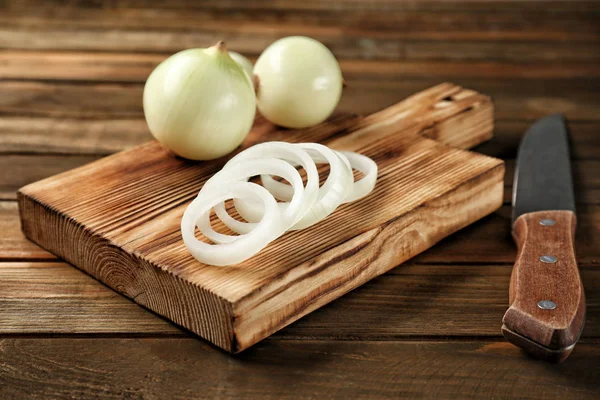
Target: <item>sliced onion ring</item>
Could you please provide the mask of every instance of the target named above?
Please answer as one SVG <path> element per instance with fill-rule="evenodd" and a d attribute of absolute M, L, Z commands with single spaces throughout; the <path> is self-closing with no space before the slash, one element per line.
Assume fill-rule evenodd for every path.
<path fill-rule="evenodd" d="M 345 151 L 334 151 L 342 160 L 351 171 L 354 169 L 363 173 L 363 177 L 353 183 L 352 187 L 347 196 L 344 200 L 343 204 L 357 200 L 367 195 L 373 190 L 376 183 L 378 168 L 376 163 L 370 158 L 358 153 Z M 274 180 L 269 176 L 261 176 L 264 185 L 278 200 L 288 200 L 293 192 L 292 186 Z M 316 163 L 325 162 L 323 159 L 315 159 Z"/>
<path fill-rule="evenodd" d="M 189 205 L 184 213 L 181 223 L 182 236 L 185 245 L 195 259 L 203 263 L 216 266 L 225 266 L 240 263 L 256 254 L 278 236 L 273 233 L 282 231 L 281 213 L 273 196 L 264 188 L 259 185 L 248 182 L 232 182 L 225 186 L 215 186 L 209 191 L 201 192 L 195 200 Z M 195 236 L 195 227 L 199 219 L 210 212 L 213 206 L 228 199 L 235 198 L 242 198 L 252 196 L 260 200 L 265 210 L 263 217 L 251 233 L 237 238 L 235 242 L 222 244 L 211 244 L 200 241 Z"/>
<path fill-rule="evenodd" d="M 305 214 L 304 206 L 304 187 L 302 179 L 298 171 L 288 163 L 282 160 L 274 158 L 267 158 L 265 159 L 250 159 L 241 161 L 221 170 L 206 182 L 201 191 L 199 196 L 204 192 L 210 192 L 216 187 L 226 186 L 232 182 L 246 181 L 249 177 L 257 175 L 267 171 L 282 177 L 292 184 L 294 191 L 294 195 L 290 202 L 286 203 L 278 203 L 278 207 L 282 215 L 282 230 L 279 232 L 273 232 L 277 237 L 285 232 L 297 219 L 297 213 Z M 215 231 L 210 224 L 210 216 L 208 213 L 201 216 L 197 221 L 197 226 L 204 235 L 215 243 L 232 243 L 241 237 L 222 234 Z M 242 225 L 247 230 L 237 233 L 248 234 L 256 227 L 256 223 L 245 223 L 237 221 L 230 217 L 234 221 Z"/>
<path fill-rule="evenodd" d="M 182 235 L 185 245 L 194 257 L 204 263 L 219 266 L 237 264 L 251 257 L 286 231 L 304 228 L 318 222 L 333 212 L 340 204 L 361 198 L 373 190 L 377 177 L 377 165 L 369 158 L 353 152 L 336 152 L 320 144 L 310 143 L 296 145 L 280 142 L 260 144 L 239 154 L 228 162 L 224 168 L 207 181 L 195 200 L 187 207 L 181 222 Z M 241 235 L 233 236 L 215 232 L 210 224 L 210 213 L 213 208 L 225 224 Z M 224 201 L 232 199 L 241 216 L 250 222 L 237 221 L 225 212 Z M 323 186 L 319 187 L 318 172 L 315 163 L 330 163 L 330 172 Z M 215 244 L 206 243 L 197 239 L 195 235 L 196 226 Z M 295 169 L 300 164 L 307 172 L 308 179 L 305 187 L 299 172 Z M 249 177 L 261 175 L 265 187 L 248 182 Z M 354 183 L 353 169 L 361 171 L 365 176 Z M 291 184 L 275 181 L 271 175 L 281 177 Z M 284 202 L 278 203 L 276 197 Z"/>
<path fill-rule="evenodd" d="M 344 200 L 344 203 L 355 201 L 369 194 L 373 190 L 377 180 L 378 168 L 376 163 L 370 158 L 358 153 L 343 151 L 338 151 L 337 153 L 346 157 L 350 164 L 351 168 L 363 173 L 364 177 L 354 182 L 350 191 Z"/>
<path fill-rule="evenodd" d="M 268 142 L 253 146 L 245 151 L 240 153 L 234 157 L 225 165 L 224 169 L 245 160 L 268 157 L 291 161 L 294 166 L 302 166 L 307 173 L 307 181 L 305 189 L 302 207 L 303 211 L 298 212 L 295 220 L 292 225 L 299 221 L 314 204 L 317 200 L 319 185 L 319 176 L 315 163 L 307 152 L 300 147 L 286 142 Z M 248 199 L 241 201 L 235 198 L 234 203 L 240 215 L 250 222 L 255 222 L 261 219 L 262 213 L 261 204 Z M 226 226 L 238 233 L 246 233 L 252 229 L 252 225 L 244 222 L 238 221 L 231 217 L 226 211 L 223 204 L 219 204 L 215 208 L 216 213 Z M 291 201 L 295 190 L 291 185 L 285 185 L 289 190 L 289 198 L 285 201 Z"/>
<path fill-rule="evenodd" d="M 319 190 L 317 201 L 304 217 L 289 230 L 296 230 L 308 227 L 320 221 L 329 215 L 343 202 L 351 188 L 353 177 L 351 171 L 341 157 L 334 151 L 323 145 L 315 143 L 302 143 L 297 145 L 308 152 L 315 163 L 322 163 L 326 162 L 330 164 L 330 172 L 324 184 Z M 277 198 L 281 200 L 287 201 L 293 192 L 293 188 L 286 184 L 275 180 L 268 174 L 262 174 L 261 178 L 263 185 Z M 245 218 L 245 211 L 251 207 L 245 207 L 242 209 L 238 208 L 238 212 Z M 246 203 L 242 201 L 236 201 L 236 205 L 248 206 L 251 203 Z"/>

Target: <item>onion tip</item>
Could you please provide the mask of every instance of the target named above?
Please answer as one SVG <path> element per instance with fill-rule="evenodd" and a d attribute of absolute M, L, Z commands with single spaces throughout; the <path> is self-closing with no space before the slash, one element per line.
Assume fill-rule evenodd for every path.
<path fill-rule="evenodd" d="M 218 51 L 227 51 L 227 47 L 225 42 L 221 40 L 222 41 L 217 42 L 213 47 Z"/>

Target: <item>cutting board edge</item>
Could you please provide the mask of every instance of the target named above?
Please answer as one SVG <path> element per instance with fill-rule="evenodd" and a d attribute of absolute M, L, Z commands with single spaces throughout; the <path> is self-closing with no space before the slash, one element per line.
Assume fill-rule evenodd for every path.
<path fill-rule="evenodd" d="M 179 277 L 146 260 L 133 252 L 127 252 L 100 234 L 82 226 L 67 215 L 56 210 L 27 193 L 19 190 L 17 196 L 22 231 L 29 240 L 63 259 L 70 264 L 101 282 L 109 288 L 123 295 L 152 312 L 167 318 L 178 325 L 202 337 L 228 352 L 234 352 L 232 346 L 235 342 L 233 331 L 233 319 L 232 304 L 217 294 L 202 287 Z M 65 230 L 72 233 L 71 240 L 84 240 L 94 243 L 94 253 L 99 257 L 78 258 L 82 252 L 67 252 L 63 250 L 76 247 L 60 245 L 65 238 L 49 237 L 50 230 L 42 228 L 44 221 L 66 226 Z M 129 266 L 129 272 L 125 266 L 123 276 L 116 276 L 112 273 L 106 276 L 101 272 L 110 270 L 105 260 L 109 260 L 110 267 L 114 267 L 119 263 Z M 146 290 L 156 290 L 157 286 L 161 288 L 162 302 L 153 297 L 152 304 L 147 303 Z M 138 288 L 135 294 L 121 288 Z M 131 281 L 118 282 L 131 276 Z M 208 326 L 221 327 L 217 330 L 208 328 Z M 142 282 L 145 287 L 141 287 L 135 282 Z M 212 320 L 213 324 L 201 323 Z"/>

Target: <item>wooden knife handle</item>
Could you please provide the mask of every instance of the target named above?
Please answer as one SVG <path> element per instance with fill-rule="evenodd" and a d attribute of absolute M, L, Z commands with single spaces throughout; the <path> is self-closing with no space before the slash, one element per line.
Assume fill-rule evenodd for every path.
<path fill-rule="evenodd" d="M 579 337 L 585 321 L 585 297 L 583 287 L 575 257 L 574 240 L 576 225 L 576 215 L 570 211 L 541 211 L 521 215 L 515 222 L 513 228 L 513 236 L 518 246 L 518 256 L 511 275 L 509 297 L 509 308 L 504 316 L 502 331 L 507 340 L 523 348 L 536 356 L 556 362 L 562 361 L 568 357 Z"/>

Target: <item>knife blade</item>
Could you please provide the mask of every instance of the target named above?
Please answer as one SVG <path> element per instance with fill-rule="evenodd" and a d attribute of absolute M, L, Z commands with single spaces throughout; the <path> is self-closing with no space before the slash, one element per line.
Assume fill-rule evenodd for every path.
<path fill-rule="evenodd" d="M 574 243 L 576 223 L 575 206 L 568 143 L 568 130 L 563 115 L 550 115 L 539 120 L 530 127 L 523 137 L 518 151 L 513 190 L 513 236 L 518 248 L 517 258 L 511 274 L 509 294 L 509 307 L 503 318 L 502 332 L 506 339 L 535 356 L 554 362 L 560 362 L 567 358 L 573 349 L 583 329 L 585 318 L 585 296 L 575 256 Z"/>

